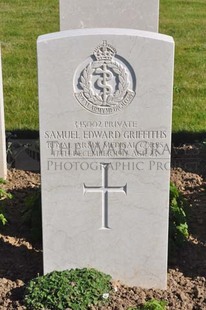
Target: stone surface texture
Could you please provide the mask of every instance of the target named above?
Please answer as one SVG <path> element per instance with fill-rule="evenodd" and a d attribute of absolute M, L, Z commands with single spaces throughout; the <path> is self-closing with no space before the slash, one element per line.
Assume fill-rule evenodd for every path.
<path fill-rule="evenodd" d="M 2 70 L 1 57 L 1 47 L 0 49 L 0 178 L 2 178 L 6 179 L 7 173 L 6 153 L 5 136 L 5 128 L 4 111 L 3 92 Z"/>
<path fill-rule="evenodd" d="M 171 37 L 159 34 L 127 29 L 83 29 L 66 31 L 39 37 L 37 45 L 38 49 L 39 100 L 40 118 L 41 162 L 44 262 L 44 272 L 74 268 L 93 267 L 110 274 L 115 279 L 119 279 L 127 284 L 150 288 L 166 288 L 170 165 L 172 99 L 174 56 L 174 43 Z M 103 61 L 96 59 L 109 50 L 107 46 L 115 51 L 112 60 Z M 103 101 L 101 107 L 94 103 Z M 121 100 L 121 92 L 126 97 Z"/>
<path fill-rule="evenodd" d="M 85 1 L 79 0 L 60 0 L 60 29 L 65 30 L 87 28 L 131 28 L 141 30 L 158 32 L 159 18 L 159 0 L 131 0 L 127 1 L 123 0 L 108 0 L 104 1 L 98 0 L 89 0 Z"/>

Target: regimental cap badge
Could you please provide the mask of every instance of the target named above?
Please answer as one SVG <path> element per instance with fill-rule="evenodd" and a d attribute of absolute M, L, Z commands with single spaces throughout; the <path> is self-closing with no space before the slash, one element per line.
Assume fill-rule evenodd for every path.
<path fill-rule="evenodd" d="M 93 54 L 78 67 L 74 75 L 74 94 L 76 99 L 82 107 L 91 112 L 96 114 L 105 115 L 113 114 L 121 111 L 127 107 L 132 101 L 135 96 L 136 81 L 135 80 L 135 74 L 132 68 L 123 57 L 118 57 L 116 49 L 105 40 L 95 48 Z"/>

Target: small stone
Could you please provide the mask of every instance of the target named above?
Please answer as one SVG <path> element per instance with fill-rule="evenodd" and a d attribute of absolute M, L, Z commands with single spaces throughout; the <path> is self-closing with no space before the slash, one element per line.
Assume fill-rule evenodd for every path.
<path fill-rule="evenodd" d="M 18 279 L 16 281 L 16 285 L 19 286 L 23 286 L 24 284 L 24 282 L 22 280 Z"/>

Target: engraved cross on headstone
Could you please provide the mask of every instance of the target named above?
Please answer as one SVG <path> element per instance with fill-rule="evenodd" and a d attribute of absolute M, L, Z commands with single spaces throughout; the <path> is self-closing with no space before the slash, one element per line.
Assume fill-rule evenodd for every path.
<path fill-rule="evenodd" d="M 93 186 L 95 187 L 85 186 L 87 185 L 83 184 L 83 192 L 84 194 L 89 193 L 102 193 L 102 227 L 99 229 L 110 229 L 108 223 L 108 194 L 111 193 L 122 193 L 127 194 L 127 184 L 121 187 L 115 186 L 108 186 L 108 170 L 110 163 L 100 163 L 102 170 L 102 186 Z"/>

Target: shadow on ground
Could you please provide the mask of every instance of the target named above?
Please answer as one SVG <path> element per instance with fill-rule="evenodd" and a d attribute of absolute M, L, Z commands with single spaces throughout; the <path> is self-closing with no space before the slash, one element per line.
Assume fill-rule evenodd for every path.
<path fill-rule="evenodd" d="M 42 252 L 33 248 L 29 248 L 29 246 L 25 244 L 21 245 L 17 243 L 15 243 L 14 238 L 10 237 L 5 238 L 5 239 L 1 237 L 0 242 L 0 278 L 5 278 L 14 281 L 18 279 L 26 282 L 35 277 L 39 274 L 42 274 Z"/>
<path fill-rule="evenodd" d="M 41 214 L 34 213 L 38 218 L 38 223 L 31 217 L 32 213 L 29 211 L 33 209 L 25 202 L 36 194 L 39 189 L 39 181 L 40 183 L 39 175 L 35 173 L 20 171 L 14 169 L 8 173 L 8 182 L 4 185 L 0 185 L 0 189 L 2 187 L 12 194 L 13 198 L 0 201 L 1 205 L 1 210 L 9 222 L 4 226 L 0 225 L 0 278 L 5 278 L 14 281 L 18 279 L 26 282 L 40 274 L 42 274 L 42 251 L 41 228 Z M 38 227 L 38 235 L 33 234 L 33 228 Z M 39 206 L 32 208 L 36 211 Z M 27 213 L 25 218 L 25 209 Z"/>
<path fill-rule="evenodd" d="M 193 145 L 189 144 L 185 146 L 174 147 L 173 151 L 172 164 L 173 168 L 179 169 L 179 174 L 182 174 L 184 182 L 180 183 L 180 187 L 183 186 L 182 189 L 183 194 L 186 200 L 187 208 L 188 225 L 189 229 L 190 237 L 188 241 L 186 241 L 170 261 L 169 267 L 174 268 L 178 268 L 184 275 L 192 278 L 199 277 L 206 277 L 206 146 L 202 143 L 194 143 Z"/>
<path fill-rule="evenodd" d="M 184 144 L 190 144 L 199 143 L 205 141 L 206 141 L 206 132 L 195 132 L 185 131 L 182 131 L 178 132 L 172 133 L 172 141 L 174 145 L 174 146 L 178 146 Z"/>

